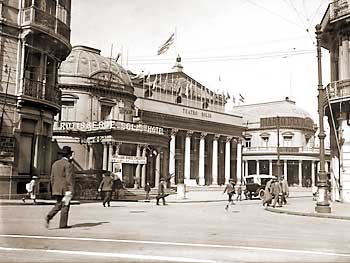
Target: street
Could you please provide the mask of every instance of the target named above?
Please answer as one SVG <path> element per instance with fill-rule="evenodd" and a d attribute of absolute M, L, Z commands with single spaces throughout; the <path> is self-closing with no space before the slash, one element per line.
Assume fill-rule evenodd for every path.
<path fill-rule="evenodd" d="M 273 213 L 263 209 L 259 200 L 245 200 L 230 207 L 227 212 L 224 208 L 227 202 L 195 203 L 173 203 L 157 206 L 153 203 L 131 202 L 113 202 L 110 208 L 105 208 L 99 203 L 88 203 L 71 206 L 69 221 L 70 229 L 58 229 L 59 213 L 51 222 L 48 230 L 44 225 L 44 217 L 52 206 L 34 206 L 30 205 L 0 206 L 1 224 L 0 235 L 2 262 L 350 262 L 350 236 L 345 233 L 350 225 L 350 221 L 296 216 Z"/>

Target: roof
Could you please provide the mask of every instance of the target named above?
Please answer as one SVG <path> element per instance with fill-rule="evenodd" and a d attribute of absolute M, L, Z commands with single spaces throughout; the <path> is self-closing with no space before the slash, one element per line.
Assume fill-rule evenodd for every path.
<path fill-rule="evenodd" d="M 73 47 L 71 52 L 65 61 L 63 61 L 59 69 L 59 82 L 62 84 L 84 84 L 86 78 L 91 78 L 95 76 L 100 73 L 112 73 L 113 77 L 112 81 L 116 81 L 123 85 L 132 86 L 131 80 L 129 75 L 126 70 L 111 58 L 104 57 L 100 55 L 100 50 L 93 48 L 79 45 Z"/>
<path fill-rule="evenodd" d="M 278 117 L 276 116 L 283 117 L 289 117 L 308 118 L 312 119 L 310 114 L 304 110 L 296 106 L 296 103 L 287 98 L 282 101 L 277 101 L 255 104 L 251 104 L 238 106 L 234 106 L 230 114 L 240 115 L 244 117 L 244 122 L 255 123 L 259 122 L 261 118 Z"/>

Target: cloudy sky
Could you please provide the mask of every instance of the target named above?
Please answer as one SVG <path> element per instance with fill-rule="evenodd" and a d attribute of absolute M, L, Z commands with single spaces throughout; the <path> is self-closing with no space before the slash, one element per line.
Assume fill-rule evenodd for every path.
<path fill-rule="evenodd" d="M 330 0 L 175 0 L 73 0 L 72 4 L 71 41 L 72 45 L 85 45 L 100 49 L 103 55 L 116 57 L 120 51 L 123 57 L 118 61 L 126 68 L 138 74 L 141 70 L 152 73 L 168 72 L 174 64 L 177 54 L 181 55 L 184 72 L 212 90 L 226 90 L 237 98 L 238 94 L 242 94 L 247 104 L 281 100 L 288 96 L 300 107 L 306 109 L 317 121 L 317 68 L 315 38 L 315 25 L 320 22 Z M 166 41 L 175 30 L 177 37 L 173 46 L 164 54 L 157 56 L 157 48 Z M 328 53 L 323 49 L 324 84 L 328 83 Z"/>

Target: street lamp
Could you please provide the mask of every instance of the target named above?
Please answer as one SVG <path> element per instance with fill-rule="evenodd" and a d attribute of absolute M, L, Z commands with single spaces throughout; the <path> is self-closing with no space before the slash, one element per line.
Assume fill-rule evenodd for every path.
<path fill-rule="evenodd" d="M 321 55 L 321 47 L 320 43 L 321 35 L 321 26 L 318 24 L 316 27 L 317 52 L 318 72 L 318 103 L 319 125 L 319 136 L 318 134 L 320 146 L 319 151 L 320 165 L 320 169 L 318 175 L 319 180 L 317 185 L 318 189 L 318 196 L 315 211 L 319 213 L 330 213 L 331 209 L 330 205 L 328 201 L 327 186 L 327 175 L 325 169 L 325 154 L 324 141 L 326 136 L 324 129 L 324 107 L 325 91 L 322 84 L 322 78 Z"/>
<path fill-rule="evenodd" d="M 277 116 L 277 178 L 279 182 L 281 175 L 281 171 L 280 154 L 280 143 L 279 136 L 280 130 L 279 132 L 280 126 L 280 118 L 281 117 Z"/>

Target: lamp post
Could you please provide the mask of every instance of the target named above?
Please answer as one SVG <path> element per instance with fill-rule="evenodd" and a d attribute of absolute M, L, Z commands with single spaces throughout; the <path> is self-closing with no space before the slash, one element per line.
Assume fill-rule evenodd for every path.
<path fill-rule="evenodd" d="M 325 169 L 325 153 L 324 142 L 326 135 L 324 129 L 324 121 L 323 123 L 324 115 L 324 107 L 325 91 L 322 84 L 322 78 L 321 55 L 321 47 L 320 43 L 321 35 L 321 26 L 318 24 L 316 27 L 317 52 L 318 74 L 318 103 L 319 125 L 319 136 L 318 134 L 320 146 L 319 151 L 320 165 L 320 169 L 318 173 L 318 185 L 317 183 L 318 191 L 318 196 L 315 211 L 319 213 L 331 213 L 331 208 L 328 201 L 327 186 L 327 175 Z"/>

